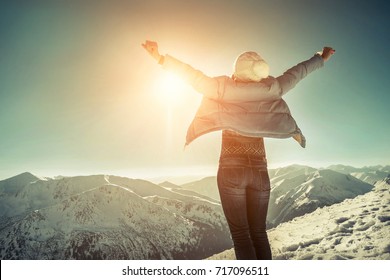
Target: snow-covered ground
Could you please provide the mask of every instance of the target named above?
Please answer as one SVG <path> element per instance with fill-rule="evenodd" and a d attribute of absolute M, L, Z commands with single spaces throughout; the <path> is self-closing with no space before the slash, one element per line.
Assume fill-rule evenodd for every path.
<path fill-rule="evenodd" d="M 374 189 L 367 193 L 331 206 L 321 208 L 309 214 L 296 218 L 289 222 L 283 223 L 277 227 L 268 231 L 269 238 L 274 259 L 348 259 L 371 260 L 375 259 L 390 260 L 390 177 L 377 183 Z M 214 255 L 208 259 L 235 259 L 234 252 L 230 249 L 220 254 Z"/>

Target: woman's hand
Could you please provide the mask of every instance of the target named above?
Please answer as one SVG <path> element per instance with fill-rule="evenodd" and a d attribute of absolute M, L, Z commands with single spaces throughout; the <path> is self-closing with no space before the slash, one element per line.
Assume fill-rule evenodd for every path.
<path fill-rule="evenodd" d="M 146 42 L 142 44 L 142 46 L 157 62 L 161 59 L 161 55 L 160 55 L 158 50 L 158 46 L 157 42 L 151 41 L 146 40 Z"/>
<path fill-rule="evenodd" d="M 322 57 L 325 62 L 330 59 L 330 58 L 335 52 L 335 50 L 333 48 L 329 47 L 324 47 L 322 52 L 320 53 Z"/>

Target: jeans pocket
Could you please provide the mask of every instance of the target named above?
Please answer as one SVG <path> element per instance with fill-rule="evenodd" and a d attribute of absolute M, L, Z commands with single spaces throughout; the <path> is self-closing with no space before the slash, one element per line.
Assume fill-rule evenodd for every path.
<path fill-rule="evenodd" d="M 256 171 L 254 171 L 254 174 L 253 183 L 252 183 L 250 188 L 253 189 L 260 191 L 270 191 L 270 181 L 268 171 L 263 169 L 256 169 Z"/>
<path fill-rule="evenodd" d="M 246 181 L 245 167 L 225 167 L 223 166 L 219 168 L 218 175 L 218 183 L 219 187 L 227 188 L 231 188 L 238 189 L 245 188 L 246 183 L 247 179 Z"/>

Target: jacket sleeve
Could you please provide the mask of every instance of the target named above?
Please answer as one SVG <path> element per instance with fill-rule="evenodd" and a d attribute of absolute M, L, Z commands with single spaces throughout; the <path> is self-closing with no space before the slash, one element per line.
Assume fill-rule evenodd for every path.
<path fill-rule="evenodd" d="M 309 74 L 314 71 L 320 68 L 324 65 L 324 61 L 320 55 L 317 54 L 308 60 L 304 61 L 289 69 L 280 76 L 276 78 L 279 84 L 281 90 L 280 97 L 296 86 L 297 83 L 299 82 Z"/>
<path fill-rule="evenodd" d="M 220 81 L 215 99 L 222 100 L 229 102 L 240 102 L 263 101 L 265 102 L 272 101 L 282 98 L 282 96 L 290 90 L 300 81 L 313 71 L 322 67 L 324 63 L 322 57 L 318 55 L 314 55 L 313 57 L 296 65 L 288 70 L 282 75 L 276 78 L 271 76 L 258 82 L 241 82 L 226 78 L 224 81 L 216 80 Z"/>
<path fill-rule="evenodd" d="M 169 55 L 165 55 L 164 61 L 162 65 L 164 70 L 165 69 L 174 73 L 181 77 L 184 81 L 193 87 L 198 92 L 208 96 L 212 96 L 215 95 L 218 89 L 218 82 L 214 79 L 204 74 L 200 71 L 195 69 L 191 66 L 182 62 L 175 58 Z"/>

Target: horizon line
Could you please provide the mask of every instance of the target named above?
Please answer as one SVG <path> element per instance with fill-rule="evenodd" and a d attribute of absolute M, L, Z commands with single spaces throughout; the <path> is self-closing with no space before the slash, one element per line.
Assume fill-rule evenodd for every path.
<path fill-rule="evenodd" d="M 183 180 L 186 178 L 193 178 L 187 181 L 190 182 L 208 177 L 215 177 L 218 166 L 212 168 L 205 166 L 203 168 L 203 172 L 194 172 L 194 167 L 190 167 L 186 168 L 182 167 L 178 168 L 173 167 L 171 168 L 162 168 L 167 172 L 162 173 L 161 168 L 154 168 L 153 171 L 161 170 L 158 172 L 154 173 L 150 169 L 134 170 L 128 169 L 130 170 L 108 170 L 104 173 L 99 170 L 95 173 L 87 172 L 73 171 L 63 172 L 62 174 L 51 172 L 47 175 L 34 171 L 27 171 L 19 172 L 13 175 L 4 177 L 0 178 L 0 181 L 2 181 L 28 173 L 40 179 L 51 178 L 49 179 L 54 179 L 62 177 L 71 177 L 104 176 L 116 176 L 134 179 L 163 182 L 169 179 Z M 330 164 L 325 167 L 299 163 L 286 163 L 288 164 L 269 165 L 267 170 L 273 170 L 281 168 L 287 168 L 293 166 L 298 166 L 314 168 L 319 170 L 337 166 L 348 167 L 358 169 L 378 167 L 385 167 L 390 166 L 390 164 L 381 164 L 357 166 L 342 163 L 334 164 Z M 182 173 L 186 170 L 190 171 L 187 173 Z M 180 169 L 182 172 L 178 173 L 176 172 Z M 148 171 L 149 174 L 144 173 Z"/>

